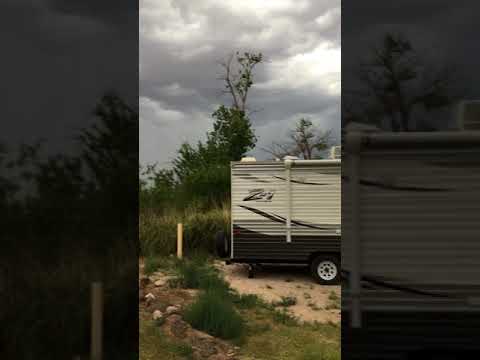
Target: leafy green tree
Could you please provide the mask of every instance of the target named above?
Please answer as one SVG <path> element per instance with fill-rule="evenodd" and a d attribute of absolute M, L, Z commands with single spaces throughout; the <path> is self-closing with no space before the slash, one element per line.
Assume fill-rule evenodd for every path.
<path fill-rule="evenodd" d="M 137 192 L 131 190 L 139 188 L 138 167 L 138 111 L 130 106 L 114 93 L 108 93 L 101 98 L 96 106 L 93 113 L 96 119 L 95 123 L 87 129 L 83 130 L 78 138 L 81 148 L 81 160 L 84 165 L 87 185 L 87 190 L 85 197 L 88 201 L 88 206 L 92 207 L 91 212 L 92 216 L 99 221 L 98 228 L 113 233 L 120 222 L 131 232 L 123 234 L 124 246 L 132 246 L 132 254 L 137 246 L 135 231 L 138 208 L 138 199 Z M 106 247 L 99 244 L 98 247 L 102 252 Z M 96 212 L 97 216 L 93 216 Z"/>
<path fill-rule="evenodd" d="M 78 138 L 83 148 L 82 157 L 92 175 L 97 188 L 106 191 L 121 191 L 122 188 L 137 185 L 139 178 L 131 176 L 136 172 L 131 170 L 138 167 L 138 136 L 134 136 L 138 133 L 138 112 L 127 104 L 117 95 L 110 93 L 102 97 L 95 109 L 94 114 L 98 121 L 89 128 L 84 130 Z"/>
<path fill-rule="evenodd" d="M 172 169 L 160 170 L 148 166 L 141 173 L 140 201 L 141 205 L 159 208 L 172 205 L 181 206 L 200 199 L 206 204 L 225 201 L 228 195 L 230 186 L 230 161 L 239 160 L 253 149 L 257 140 L 249 118 L 247 105 L 249 93 L 254 83 L 253 75 L 255 67 L 263 61 L 262 53 L 236 52 L 228 56 L 226 60 L 220 63 L 223 69 L 222 79 L 225 87 L 223 92 L 231 97 L 231 106 L 220 105 L 212 114 L 213 122 L 213 130 L 207 133 L 205 141 L 200 141 L 195 144 L 185 143 L 181 145 L 172 164 Z"/>
<path fill-rule="evenodd" d="M 247 152 L 254 148 L 257 139 L 256 138 L 250 122 L 244 111 L 233 108 L 227 108 L 222 105 L 212 115 L 215 119 L 213 131 L 209 134 L 207 144 L 214 147 L 225 156 L 226 160 L 236 161 L 241 159 Z"/>
<path fill-rule="evenodd" d="M 167 202 L 172 202 L 175 198 L 175 194 L 177 183 L 174 171 L 171 169 L 157 169 L 155 164 L 151 165 L 147 165 L 146 168 L 140 168 L 139 204 L 141 208 L 146 208 L 150 209 L 161 210 L 163 205 Z"/>
<path fill-rule="evenodd" d="M 200 141 L 195 146 L 188 143 L 181 144 L 177 157 L 173 160 L 173 171 L 177 181 L 176 186 L 178 191 L 186 197 L 199 198 L 205 198 L 215 201 L 224 201 L 229 191 L 230 181 L 229 162 L 239 160 L 249 151 L 253 149 L 257 140 L 247 113 L 247 101 L 249 92 L 253 84 L 253 69 L 264 60 L 262 54 L 254 54 L 246 52 L 242 54 L 238 52 L 229 56 L 226 61 L 221 63 L 224 70 L 225 93 L 230 94 L 232 101 L 231 107 L 220 105 L 212 114 L 214 121 L 213 130 L 207 133 L 207 138 L 205 142 Z"/>

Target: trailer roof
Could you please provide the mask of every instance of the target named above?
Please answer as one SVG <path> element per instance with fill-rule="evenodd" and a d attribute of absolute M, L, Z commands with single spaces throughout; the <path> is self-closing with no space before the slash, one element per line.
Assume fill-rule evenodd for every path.
<path fill-rule="evenodd" d="M 341 159 L 316 159 L 312 160 L 290 160 L 293 165 L 297 164 L 300 165 L 334 165 L 341 164 Z M 285 166 L 285 161 L 265 160 L 267 161 L 232 161 L 230 165 L 243 165 L 247 166 L 258 165 L 278 165 Z"/>
<path fill-rule="evenodd" d="M 346 133 L 346 147 L 349 152 L 354 152 L 368 148 L 395 148 L 409 146 L 417 148 L 425 148 L 440 147 L 444 148 L 451 147 L 480 147 L 480 131 L 449 131 L 427 132 L 410 132 L 394 133 L 390 132 L 374 133 L 355 132 Z"/>

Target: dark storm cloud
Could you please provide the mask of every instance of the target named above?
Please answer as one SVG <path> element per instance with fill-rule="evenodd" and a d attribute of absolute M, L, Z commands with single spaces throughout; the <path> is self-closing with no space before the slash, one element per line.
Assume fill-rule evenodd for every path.
<path fill-rule="evenodd" d="M 403 2 L 392 3 L 377 1 L 362 2 L 348 1 L 348 5 L 345 5 L 343 16 L 347 20 L 342 27 L 342 40 L 350 46 L 345 46 L 344 60 L 351 62 L 362 53 L 362 49 L 370 45 L 387 31 L 395 31 L 403 33 L 424 48 L 431 48 L 436 47 L 444 53 L 450 53 L 449 58 L 461 60 L 457 53 L 451 53 L 454 49 L 466 51 L 473 45 L 472 38 L 478 29 L 476 23 L 479 6 L 476 2 L 466 1 L 423 1 L 421 2 L 408 0 Z M 351 53 L 352 57 L 346 55 Z"/>
<path fill-rule="evenodd" d="M 52 11 L 74 16 L 81 16 L 99 20 L 100 21 L 113 24 L 120 28 L 129 29 L 128 24 L 129 22 L 133 21 L 137 22 L 135 8 L 138 8 L 138 4 L 136 5 L 130 0 L 104 0 L 100 1 L 96 0 L 72 1 L 68 0 L 47 0 L 47 5 Z"/>
<path fill-rule="evenodd" d="M 456 82 L 454 86 L 467 98 L 480 98 L 480 94 L 478 86 L 480 79 L 478 68 L 478 60 L 480 56 L 480 49 L 478 41 L 478 15 L 480 8 L 480 3 L 471 1 L 417 1 L 409 0 L 398 2 L 373 1 L 363 2 L 348 0 L 343 3 L 342 46 L 342 84 L 344 89 L 353 88 L 359 83 L 355 73 L 355 65 L 370 54 L 373 47 L 388 32 L 402 34 L 409 39 L 428 68 L 440 68 L 448 65 L 456 68 Z M 452 116 L 449 109 L 443 116 Z"/>
<path fill-rule="evenodd" d="M 140 8 L 140 144 L 140 157 L 143 162 L 159 161 L 163 164 L 169 161 L 182 141 L 194 142 L 204 136 L 212 122 L 210 115 L 218 104 L 229 104 L 231 100 L 220 93 L 224 85 L 218 79 L 222 69 L 217 63 L 233 51 L 261 51 L 268 60 L 256 69 L 255 84 L 252 89 L 249 107 L 253 112 L 251 117 L 259 138 L 259 148 L 283 135 L 288 127 L 302 114 L 310 116 L 318 124 L 326 128 L 338 129 L 340 122 L 339 108 L 340 78 L 340 1 L 292 1 L 284 0 L 272 2 L 252 1 L 241 2 L 204 0 L 196 1 L 152 1 L 142 1 Z"/>
<path fill-rule="evenodd" d="M 2 117 L 6 119 L 0 142 L 8 142 L 12 146 L 21 142 L 31 143 L 39 138 L 46 138 L 51 151 L 60 151 L 73 146 L 71 139 L 82 128 L 91 122 L 91 111 L 103 93 L 108 90 L 115 90 L 132 103 L 136 103 L 138 84 L 136 66 L 138 57 L 137 46 L 138 13 L 132 4 L 128 7 L 127 2 L 103 2 L 91 1 L 73 2 L 30 0 L 10 1 L 2 3 L 2 25 L 12 31 L 2 31 L 0 38 L 6 51 L 2 52 L 2 81 L 5 91 Z"/>

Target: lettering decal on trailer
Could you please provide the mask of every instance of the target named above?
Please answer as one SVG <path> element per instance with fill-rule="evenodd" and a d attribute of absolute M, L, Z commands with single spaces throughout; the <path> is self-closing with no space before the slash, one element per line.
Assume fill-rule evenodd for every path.
<path fill-rule="evenodd" d="M 275 190 L 255 189 L 251 189 L 253 190 L 249 190 L 249 194 L 243 199 L 243 201 L 247 201 L 266 202 L 271 202 L 273 197 L 275 193 Z"/>

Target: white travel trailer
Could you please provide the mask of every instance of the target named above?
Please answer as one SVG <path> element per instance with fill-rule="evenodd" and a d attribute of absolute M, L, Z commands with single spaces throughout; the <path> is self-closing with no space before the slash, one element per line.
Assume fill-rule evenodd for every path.
<path fill-rule="evenodd" d="M 445 132 L 411 133 L 353 132 L 346 135 L 342 174 L 342 208 L 343 212 L 342 269 L 347 280 L 342 289 L 342 319 L 345 329 L 368 329 L 367 341 L 377 334 L 378 347 L 391 352 L 382 358 L 397 358 L 401 352 L 409 352 L 427 345 L 438 349 L 445 345 L 475 346 L 472 335 L 478 331 L 480 308 L 480 132 L 454 131 Z M 356 343 L 346 346 L 352 358 L 369 358 L 362 350 L 368 351 L 360 335 L 344 337 Z M 390 333 L 393 339 L 402 336 L 403 342 L 395 341 L 385 346 Z"/>
<path fill-rule="evenodd" d="M 252 277 L 254 265 L 270 263 L 306 264 L 310 266 L 312 274 L 318 282 L 325 284 L 339 283 L 341 276 L 340 266 L 341 206 L 341 162 L 337 151 L 332 152 L 337 159 L 315 160 L 304 160 L 288 157 L 281 161 L 259 161 L 249 158 L 231 164 L 231 235 L 218 234 L 217 241 L 219 254 L 229 256 L 228 262 L 249 263 Z"/>

